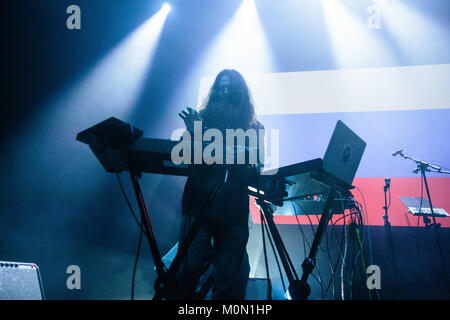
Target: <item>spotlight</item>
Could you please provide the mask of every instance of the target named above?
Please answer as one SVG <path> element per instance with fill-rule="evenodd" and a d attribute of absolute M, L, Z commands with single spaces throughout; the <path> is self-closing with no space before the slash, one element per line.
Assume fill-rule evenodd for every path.
<path fill-rule="evenodd" d="M 161 9 L 161 11 L 165 11 L 163 12 L 168 13 L 171 11 L 171 7 L 170 4 L 166 3 L 164 3 Z"/>

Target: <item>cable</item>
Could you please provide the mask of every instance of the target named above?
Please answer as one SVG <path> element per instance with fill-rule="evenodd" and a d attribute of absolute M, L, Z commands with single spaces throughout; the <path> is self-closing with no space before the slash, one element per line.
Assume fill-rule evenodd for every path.
<path fill-rule="evenodd" d="M 358 244 L 356 241 L 353 241 L 353 249 L 352 270 L 350 280 L 353 284 L 354 275 L 355 261 L 361 257 L 361 270 L 359 267 L 357 270 L 357 282 L 361 288 L 365 286 L 367 280 L 366 269 L 367 264 L 365 254 L 363 248 L 363 244 L 365 240 L 364 229 L 364 217 L 362 213 L 363 209 L 361 203 L 355 200 L 354 203 L 355 206 L 350 210 L 356 215 L 351 217 L 352 221 L 350 225 L 352 238 L 357 240 Z M 354 286 L 352 284 L 350 293 L 353 295 Z M 369 297 L 372 298 L 372 293 L 373 292 L 369 291 Z M 368 230 L 369 236 L 370 236 L 370 230 Z M 357 252 L 355 254 L 356 248 L 358 248 Z M 369 239 L 369 246 L 370 244 L 370 238 Z M 356 220 L 354 217 L 356 216 Z M 365 281 L 362 280 L 365 279 Z"/>
<path fill-rule="evenodd" d="M 327 250 L 324 249 L 319 246 L 319 248 L 322 252 L 326 252 L 328 256 L 329 260 L 330 268 L 332 275 L 330 280 L 325 291 L 324 290 L 320 272 L 320 267 L 317 263 L 317 276 L 314 274 L 312 274 L 313 278 L 317 281 L 321 288 L 322 296 L 322 300 L 328 292 L 328 291 L 332 282 L 333 284 L 333 298 L 335 297 L 334 288 L 334 281 L 337 268 L 339 264 L 339 258 L 336 262 L 334 268 L 332 266 L 333 263 L 330 254 L 328 240 L 328 233 L 326 233 L 327 243 Z M 295 212 L 295 216 L 300 230 L 303 236 L 304 249 L 305 251 L 305 239 L 309 247 L 310 247 L 300 223 L 297 216 L 297 211 L 295 205 L 293 205 Z M 338 256 L 344 258 L 342 255 L 342 250 L 343 240 L 339 241 L 339 240 L 336 234 L 336 231 L 333 223 L 333 231 L 337 240 L 339 244 L 339 249 Z M 310 219 L 308 214 L 306 214 L 311 226 L 314 235 L 314 230 L 311 219 Z M 306 211 L 302 208 L 301 204 L 296 201 L 294 201 L 305 213 Z M 319 220 L 318 214 L 316 217 Z M 305 256 L 306 258 L 306 251 Z"/>
<path fill-rule="evenodd" d="M 322 278 L 320 272 L 319 263 L 316 262 L 316 267 L 311 274 L 313 277 L 318 283 L 321 289 L 321 294 L 322 300 L 324 295 L 324 290 Z M 317 273 L 317 277 L 316 277 L 313 272 L 316 271 Z"/>
<path fill-rule="evenodd" d="M 116 175 L 121 191 L 130 211 L 134 219 L 140 230 L 140 233 L 137 247 L 137 251 L 136 255 L 132 274 L 131 293 L 131 300 L 134 300 L 135 278 L 137 267 L 138 262 L 140 254 L 142 239 L 143 233 L 147 238 L 147 235 L 143 227 L 142 222 L 139 222 L 139 221 L 135 213 L 123 187 L 120 177 L 121 176 L 117 173 Z"/>
<path fill-rule="evenodd" d="M 355 215 L 354 211 L 353 213 L 352 211 L 351 213 L 343 215 L 343 216 L 333 222 L 332 221 L 332 225 L 334 225 L 339 221 L 347 217 L 349 217 Z"/>
<path fill-rule="evenodd" d="M 303 242 L 304 256 L 306 260 L 307 255 L 306 248 L 306 244 L 308 247 L 308 251 L 310 250 L 310 246 L 299 220 L 298 219 L 297 211 L 295 206 L 293 205 L 296 220 L 300 230 L 303 236 L 302 239 Z M 314 274 L 312 274 L 313 278 L 321 285 L 322 295 L 322 300 L 324 295 L 323 293 L 323 289 L 321 284 Z"/>
<path fill-rule="evenodd" d="M 143 229 L 140 230 L 140 231 L 138 243 L 137 247 L 137 251 L 133 269 L 132 277 L 131 294 L 131 300 L 134 300 L 135 281 L 135 278 L 137 267 L 140 254 L 142 239 L 143 233 Z"/>
<path fill-rule="evenodd" d="M 295 217 L 301 233 L 302 233 L 303 239 L 303 240 L 307 242 L 305 243 L 309 246 L 307 247 L 310 248 L 310 245 L 305 234 L 302 226 L 298 218 L 297 211 L 297 210 L 294 204 L 293 206 L 295 214 Z M 306 259 L 306 250 L 304 245 L 304 253 Z"/>
<path fill-rule="evenodd" d="M 315 232 L 313 224 L 311 218 L 310 218 L 308 213 L 306 213 L 306 211 L 300 203 L 298 201 L 300 200 L 294 200 L 293 202 L 297 204 L 303 211 L 308 219 L 311 227 L 313 237 L 315 233 Z M 326 251 L 321 248 L 320 244 L 318 244 L 318 249 L 324 252 Z M 319 221 L 317 214 L 316 217 Z M 311 246 L 308 243 L 309 247 Z M 295 209 L 295 206 L 294 207 Z"/>
<path fill-rule="evenodd" d="M 342 300 L 345 300 L 344 283 L 344 277 L 343 279 L 344 273 L 345 261 L 347 253 L 348 238 L 345 221 L 345 217 L 344 220 L 344 227 L 345 242 L 344 253 L 341 266 L 341 296 Z"/>
<path fill-rule="evenodd" d="M 272 300 L 272 289 L 269 271 L 269 267 L 268 263 L 266 247 L 264 231 L 265 231 L 264 225 L 265 221 L 263 215 L 263 213 L 261 207 L 260 208 L 260 212 L 261 228 L 263 244 L 264 261 L 265 261 L 266 274 L 268 281 L 268 296 L 269 300 Z"/>
<path fill-rule="evenodd" d="M 367 225 L 368 241 L 369 245 L 369 249 L 370 261 L 371 265 L 373 265 L 373 258 L 372 241 L 370 231 L 370 229 Z M 364 211 L 367 219 L 368 221 L 368 213 L 364 195 L 363 194 L 362 190 L 358 187 L 355 188 L 360 192 L 364 205 Z M 390 187 L 389 190 L 389 202 L 388 209 L 389 207 L 391 202 L 391 198 Z M 355 201 L 358 203 L 360 202 Z"/>
<path fill-rule="evenodd" d="M 351 252 L 352 256 L 351 274 L 349 281 L 350 284 L 349 297 L 352 298 L 354 288 L 351 283 L 353 278 L 361 285 L 365 275 L 365 267 L 367 264 L 365 256 L 364 243 L 366 240 L 364 229 L 365 223 L 365 219 L 368 219 L 367 214 L 367 210 L 363 210 L 363 205 L 354 199 L 351 199 L 353 205 L 350 209 L 350 213 L 345 213 L 344 197 L 339 193 L 343 212 L 343 216 L 332 222 L 332 232 L 338 242 L 339 249 L 337 254 L 338 258 L 334 263 L 330 253 L 328 233 L 326 235 L 326 247 L 318 248 L 323 252 L 327 253 L 331 275 L 330 279 L 325 290 L 323 289 L 324 285 L 321 279 L 320 268 L 317 264 L 316 273 L 311 273 L 312 277 L 318 282 L 321 287 L 323 300 L 333 283 L 333 299 L 335 296 L 334 289 L 334 285 L 336 277 L 336 272 L 340 261 L 342 261 L 340 274 L 341 280 L 341 299 L 346 300 L 345 285 L 345 270 L 351 266 L 347 264 L 347 257 L 349 253 L 349 234 L 346 217 L 350 219 L 351 226 L 358 228 L 358 237 L 357 241 L 352 241 L 352 248 Z M 293 204 L 295 215 L 300 231 L 303 236 L 303 241 L 304 253 L 306 257 L 306 247 L 305 243 L 309 244 L 299 220 L 298 221 L 296 206 Z M 336 232 L 335 225 L 341 220 L 343 220 L 343 234 L 340 240 Z M 314 227 L 311 218 L 306 214 L 310 224 L 312 231 L 314 235 Z M 371 241 L 370 230 L 368 230 L 368 235 L 367 240 L 371 249 Z M 359 265 L 357 274 L 357 278 L 354 278 L 354 273 L 356 265 Z M 301 204 L 296 201 L 293 202 L 297 205 L 306 213 Z M 361 190 L 358 189 L 362 196 L 365 208 L 365 200 Z M 320 222 L 318 215 L 316 215 L 316 219 Z M 355 263 L 360 260 L 362 263 Z M 370 258 L 373 260 L 372 253 Z M 344 254 L 342 252 L 344 245 Z"/>
<path fill-rule="evenodd" d="M 305 234 L 302 226 L 298 218 L 297 209 L 294 203 L 297 204 L 305 213 L 305 211 L 302 207 L 297 201 L 293 200 L 291 203 L 294 210 L 294 215 L 296 219 L 297 223 L 298 226 L 302 235 L 303 247 L 305 260 L 307 257 L 307 250 L 310 251 L 310 245 Z M 310 273 L 313 277 L 319 284 L 320 286 L 320 283 L 314 275 L 314 274 Z M 313 231 L 313 236 L 314 234 L 314 229 Z M 305 247 L 308 246 L 308 249 Z M 309 215 L 308 218 L 309 220 Z"/>
<path fill-rule="evenodd" d="M 322 296 L 324 291 L 323 288 L 322 278 L 320 273 L 320 269 L 319 265 L 316 259 L 316 268 L 312 271 L 317 270 L 317 278 L 312 272 L 311 274 L 316 281 L 317 281 L 321 288 Z M 313 237 L 315 233 L 315 231 L 312 222 L 312 221 L 309 216 L 306 212 L 302 206 L 298 201 L 299 200 L 294 200 L 295 203 L 300 207 L 307 217 L 310 223 Z M 321 251 L 325 251 L 321 249 L 320 245 L 319 244 L 318 247 Z M 310 250 L 310 246 L 308 242 L 308 244 Z M 302 231 L 303 231 L 302 227 L 301 230 Z M 295 212 L 296 214 L 296 209 Z"/>
<path fill-rule="evenodd" d="M 142 230 L 146 236 L 147 236 L 144 229 L 143 228 L 142 223 L 138 220 L 137 216 L 134 211 L 127 195 L 122 184 L 120 177 L 121 176 L 117 173 L 116 175 L 121 191 L 124 198 L 133 217 L 140 230 Z"/>
<path fill-rule="evenodd" d="M 350 280 L 352 282 L 354 278 L 353 273 L 354 275 L 355 260 L 361 259 L 361 268 L 356 269 L 361 271 L 356 273 L 358 277 L 357 281 L 361 285 L 358 287 L 364 288 L 367 281 L 367 276 L 366 272 L 368 263 L 367 264 L 366 257 L 364 247 L 364 242 L 365 240 L 363 231 L 364 229 L 364 218 L 362 204 L 355 200 L 354 202 L 355 206 L 351 210 L 353 214 L 350 218 L 352 222 L 350 223 L 352 238 L 356 238 L 357 241 L 353 241 L 353 247 L 352 270 Z M 383 300 L 382 294 L 380 290 L 375 289 L 376 299 Z M 373 292 L 369 290 L 369 296 L 372 300 L 373 296 Z M 350 293 L 351 295 L 354 288 L 352 284 L 351 287 Z M 369 238 L 370 236 L 370 230 L 369 233 Z M 356 252 L 356 248 L 358 249 Z M 367 217 L 367 211 L 366 214 Z"/>
<path fill-rule="evenodd" d="M 332 233 L 336 239 L 336 240 L 339 245 L 339 249 L 338 254 L 337 252 L 338 257 L 335 262 L 335 264 L 332 272 L 334 275 L 330 280 L 328 283 L 325 293 L 325 295 L 327 294 L 331 284 L 333 281 L 333 290 L 334 290 L 336 277 L 336 271 L 340 261 L 345 260 L 343 255 L 342 252 L 342 248 L 345 242 L 344 230 L 343 228 L 343 233 L 340 240 L 339 239 L 336 230 L 335 224 L 337 221 L 342 219 L 342 217 L 337 220 L 331 224 L 332 228 Z M 336 299 L 335 291 L 334 293 L 333 291 L 333 299 Z M 343 217 L 347 216 L 349 216 L 344 214 Z M 340 257 L 341 259 L 338 258 Z"/>
<path fill-rule="evenodd" d="M 267 237 L 269 240 L 276 262 L 279 271 L 281 282 L 282 282 L 283 292 L 286 292 L 286 288 L 280 265 L 273 242 L 271 238 L 271 235 L 269 231 L 268 225 L 265 223 L 264 222 L 264 227 L 267 234 Z M 264 217 L 265 221 L 267 220 Z"/>
<path fill-rule="evenodd" d="M 328 229 L 325 233 L 326 242 L 327 252 L 329 264 L 331 275 L 331 279 L 334 279 L 335 275 L 335 271 L 333 268 L 332 260 L 330 252 L 328 236 Z M 334 299 L 335 292 L 334 281 L 333 282 L 333 291 L 332 289 L 333 299 Z M 324 299 L 324 297 L 321 298 Z M 331 283 L 330 281 L 329 284 Z M 328 287 L 327 288 L 328 290 Z"/>
<path fill-rule="evenodd" d="M 340 261 L 339 257 L 340 255 L 343 259 L 342 252 L 342 247 L 344 243 L 344 237 L 341 238 L 341 242 L 337 237 L 337 233 L 335 229 L 335 225 L 333 224 L 332 223 L 332 228 L 334 232 L 337 242 L 338 240 L 339 245 L 338 260 L 337 258 L 332 273 L 333 275 L 328 284 L 325 292 L 325 296 L 327 294 L 331 284 L 333 282 L 333 299 L 335 299 L 335 291 L 334 293 L 335 288 L 334 287 L 335 287 L 334 282 L 335 284 L 335 277 L 336 271 Z"/>

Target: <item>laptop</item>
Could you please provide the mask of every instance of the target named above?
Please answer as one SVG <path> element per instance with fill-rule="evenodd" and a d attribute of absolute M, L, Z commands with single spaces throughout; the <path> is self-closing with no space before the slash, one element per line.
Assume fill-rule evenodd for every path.
<path fill-rule="evenodd" d="M 339 120 L 336 125 L 323 159 L 323 168 L 327 173 L 336 178 L 349 185 L 351 185 L 359 165 L 367 143 L 364 141 L 340 120 Z"/>
<path fill-rule="evenodd" d="M 404 205 L 408 208 L 408 212 L 416 216 L 420 216 L 424 215 L 427 216 L 431 216 L 431 208 L 428 199 L 424 198 L 416 197 L 412 197 L 400 196 L 399 198 Z M 433 212 L 435 217 L 449 217 L 450 215 L 445 210 L 445 209 L 433 207 Z"/>
<path fill-rule="evenodd" d="M 336 125 L 323 159 L 316 159 L 282 168 L 279 170 L 282 176 L 285 176 L 289 184 L 286 188 L 288 194 L 284 198 L 285 204 L 288 200 L 290 205 L 283 205 L 276 208 L 274 214 L 277 215 L 283 215 L 322 214 L 325 207 L 326 198 L 317 195 L 324 195 L 328 192 L 329 187 L 312 177 L 312 172 L 318 167 L 329 175 L 350 186 L 355 176 L 367 143 L 341 121 L 339 120 Z M 342 214 L 342 202 L 337 207 L 333 209 L 334 214 Z"/>

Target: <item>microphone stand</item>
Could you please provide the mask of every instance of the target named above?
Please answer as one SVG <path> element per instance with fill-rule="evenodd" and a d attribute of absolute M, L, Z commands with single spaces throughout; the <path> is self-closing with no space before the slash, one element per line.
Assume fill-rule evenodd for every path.
<path fill-rule="evenodd" d="M 443 252 L 439 232 L 439 228 L 441 224 L 436 222 L 434 210 L 431 199 L 429 187 L 427 182 L 426 171 L 439 173 L 450 174 L 450 172 L 442 170 L 442 168 L 436 165 L 431 164 L 418 159 L 413 158 L 408 155 L 404 154 L 402 149 L 398 154 L 404 158 L 414 161 L 417 165 L 417 168 L 412 172 L 416 174 L 420 171 L 424 182 L 427 195 L 430 206 L 431 216 L 433 220 L 433 224 L 429 224 L 431 220 L 423 214 L 424 223 L 426 228 L 433 227 L 441 259 L 443 269 L 445 274 L 448 292 L 450 295 L 450 289 L 449 274 L 446 266 L 444 253 Z M 434 169 L 430 170 L 429 168 Z M 418 213 L 421 214 L 421 212 Z"/>
<path fill-rule="evenodd" d="M 441 224 L 437 223 L 435 217 L 434 209 L 432 203 L 429 188 L 427 181 L 427 178 L 425 173 L 426 171 L 446 174 L 450 174 L 450 172 L 444 170 L 440 167 L 409 156 L 409 155 L 404 154 L 402 150 L 399 154 L 402 157 L 413 161 L 417 164 L 417 168 L 412 172 L 416 174 L 420 171 L 421 173 L 421 177 L 423 178 L 427 195 L 428 200 L 430 205 L 431 215 L 433 220 L 433 224 L 428 224 L 430 223 L 430 219 L 424 215 L 423 216 L 424 222 L 426 227 L 434 226 L 436 228 L 440 227 Z M 430 168 L 434 170 L 430 170 Z M 421 214 L 421 212 L 418 213 Z"/>
<path fill-rule="evenodd" d="M 389 207 L 387 203 L 387 191 L 390 190 L 390 185 L 391 179 L 386 177 L 385 181 L 384 192 L 385 205 L 383 207 L 384 211 L 384 215 L 383 217 L 384 221 L 384 225 L 386 237 L 386 240 L 388 244 L 389 250 L 391 253 L 391 257 L 393 265 L 396 284 L 396 290 L 398 293 L 400 288 L 399 283 L 399 275 L 396 260 L 393 242 L 392 234 L 391 225 L 388 219 L 388 209 Z"/>
<path fill-rule="evenodd" d="M 384 221 L 384 226 L 386 227 L 390 227 L 390 224 L 388 220 L 388 213 L 387 196 L 387 190 L 390 189 L 390 183 L 391 179 L 390 178 L 386 178 L 385 181 L 384 192 L 385 206 L 383 206 L 383 208 L 385 212 L 383 217 Z"/>

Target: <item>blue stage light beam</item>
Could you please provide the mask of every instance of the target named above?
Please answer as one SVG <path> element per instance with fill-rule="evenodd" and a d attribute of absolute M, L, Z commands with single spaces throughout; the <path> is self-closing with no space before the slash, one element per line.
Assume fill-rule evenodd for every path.
<path fill-rule="evenodd" d="M 129 112 L 135 105 L 140 94 L 153 59 L 154 54 L 167 16 L 171 7 L 166 3 L 162 8 L 142 24 L 116 46 L 85 76 L 78 81 L 61 95 L 60 101 L 66 105 L 65 114 L 72 114 L 76 112 L 79 115 L 88 113 L 90 124 L 110 116 L 126 119 Z"/>
<path fill-rule="evenodd" d="M 321 0 L 321 4 L 324 12 L 324 16 L 330 38 L 330 43 L 333 53 L 336 67 L 341 68 L 350 68 L 366 66 L 372 66 L 381 63 L 385 64 L 392 62 L 394 58 L 392 53 L 383 41 L 376 35 L 374 30 L 369 28 L 366 23 L 369 16 L 364 13 L 359 17 L 354 16 L 342 2 L 341 0 Z"/>
<path fill-rule="evenodd" d="M 213 75 L 226 68 L 236 69 L 242 73 L 251 72 L 261 73 L 274 71 L 274 60 L 256 8 L 254 0 L 244 0 L 230 21 L 215 39 L 206 51 L 204 56 L 201 60 L 202 65 L 201 68 L 203 74 Z"/>
<path fill-rule="evenodd" d="M 394 0 L 373 0 L 375 4 L 380 7 L 382 20 L 381 28 L 391 33 L 408 62 L 413 63 L 438 56 L 446 52 L 450 52 L 450 30 L 447 25 L 443 25 L 437 21 L 434 21 L 425 14 L 402 1 Z"/>
<path fill-rule="evenodd" d="M 261 24 L 254 0 L 243 0 L 229 21 L 207 47 L 196 63 L 190 70 L 171 100 L 169 105 L 174 106 L 175 110 L 167 110 L 161 125 L 153 130 L 162 136 L 169 134 L 173 130 L 173 126 L 184 126 L 181 120 L 173 117 L 186 103 L 186 96 L 191 96 L 191 92 L 198 89 L 197 85 L 202 77 L 207 76 L 212 78 L 222 70 L 228 68 L 236 69 L 246 77 L 247 74 L 254 73 L 266 73 L 275 71 L 275 64 L 272 52 Z M 202 103 L 205 97 L 200 97 Z"/>
<path fill-rule="evenodd" d="M 171 7 L 170 4 L 166 3 L 164 3 L 161 10 L 167 14 L 171 11 Z"/>
<path fill-rule="evenodd" d="M 168 12 L 165 8 L 160 10 L 142 24 L 120 43 L 89 72 L 74 80 L 39 108 L 40 113 L 22 125 L 27 129 L 20 133 L 6 148 L 18 159 L 24 159 L 15 163 L 18 168 L 26 168 L 30 165 L 27 159 L 34 158 L 33 165 L 42 168 L 33 175 L 33 179 L 43 179 L 48 176 L 52 179 L 60 176 L 54 172 L 64 175 L 71 175 L 76 172 L 89 172 L 99 165 L 92 156 L 87 152 L 84 146 L 75 140 L 76 134 L 85 128 L 112 116 L 125 120 L 139 95 Z M 14 146 L 18 144 L 24 146 L 19 150 Z M 39 152 L 35 151 L 35 146 L 39 146 Z M 36 158 L 36 152 L 43 156 Z M 32 131 L 33 137 L 29 136 Z"/>

